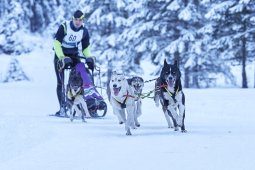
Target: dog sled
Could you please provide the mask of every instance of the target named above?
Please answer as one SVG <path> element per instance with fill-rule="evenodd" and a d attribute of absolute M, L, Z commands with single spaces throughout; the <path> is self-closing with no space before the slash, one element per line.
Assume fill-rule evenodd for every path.
<path fill-rule="evenodd" d="M 83 100 L 86 102 L 89 115 L 84 114 L 85 111 L 82 106 L 83 105 L 78 105 L 78 107 L 82 113 L 82 115 L 86 115 L 86 117 L 90 117 L 95 118 L 103 117 L 106 115 L 107 111 L 107 105 L 103 98 L 99 93 L 94 83 L 93 70 L 92 71 L 92 75 L 90 72 L 83 62 L 80 62 L 73 67 L 72 68 L 71 63 L 64 68 L 65 80 L 62 80 L 62 87 L 63 85 L 62 91 L 63 89 L 62 94 L 61 109 L 63 110 L 64 114 L 62 112 L 62 117 L 69 117 L 73 114 L 71 109 L 73 104 L 68 97 L 68 88 L 70 88 L 70 84 L 71 76 L 72 76 L 71 72 L 75 72 L 75 73 L 80 75 L 82 79 L 82 90 Z M 83 59 L 87 58 L 81 57 L 79 58 Z"/>

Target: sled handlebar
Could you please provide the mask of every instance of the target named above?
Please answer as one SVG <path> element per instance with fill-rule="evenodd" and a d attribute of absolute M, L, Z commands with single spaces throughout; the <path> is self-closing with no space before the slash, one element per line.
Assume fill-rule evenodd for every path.
<path fill-rule="evenodd" d="M 99 71 L 100 69 L 101 68 L 97 67 L 96 63 L 96 59 L 93 55 L 92 58 L 94 59 L 95 65 L 95 70 Z M 86 62 L 87 57 L 81 56 L 79 56 L 80 59 L 84 59 L 85 60 L 85 64 Z"/>
<path fill-rule="evenodd" d="M 86 62 L 87 57 L 82 56 L 78 56 L 80 59 L 84 59 Z M 93 56 L 90 57 L 93 58 L 94 60 L 97 59 Z"/>
<path fill-rule="evenodd" d="M 67 63 L 63 69 L 72 69 L 73 65 L 73 63 L 68 63 L 68 65 Z M 86 65 L 86 61 L 87 57 L 82 56 L 78 56 L 79 59 L 84 59 L 85 62 L 84 62 Z M 99 68 L 99 66 L 98 68 L 95 64 L 95 69 L 98 70 Z M 95 57 L 91 57 L 94 58 L 95 60 Z"/>
<path fill-rule="evenodd" d="M 86 57 L 82 56 L 77 56 L 81 59 L 84 59 L 86 62 Z"/>

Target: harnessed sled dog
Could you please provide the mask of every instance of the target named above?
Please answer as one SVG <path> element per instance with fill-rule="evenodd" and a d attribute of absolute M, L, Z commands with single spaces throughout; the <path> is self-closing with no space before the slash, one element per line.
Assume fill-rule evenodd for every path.
<path fill-rule="evenodd" d="M 181 132 L 187 132 L 185 128 L 184 120 L 185 118 L 185 96 L 182 90 L 181 77 L 181 73 L 179 69 L 177 61 L 174 62 L 174 64 L 168 64 L 164 59 L 164 64 L 160 74 L 160 77 L 156 79 L 155 88 L 154 100 L 158 108 L 159 104 L 159 100 L 163 108 L 162 109 L 163 111 L 168 124 L 168 128 L 173 128 L 173 124 L 174 126 L 175 131 L 178 131 L 180 126 L 181 128 Z"/>
<path fill-rule="evenodd" d="M 128 83 L 131 87 L 133 89 L 135 97 L 135 113 L 134 111 L 135 117 L 134 115 L 135 121 L 135 126 L 140 127 L 140 123 L 138 121 L 138 117 L 140 117 L 142 113 L 142 102 L 141 98 L 142 92 L 144 85 L 144 81 L 141 77 L 135 76 L 129 79 L 127 79 Z"/>
<path fill-rule="evenodd" d="M 83 122 L 86 122 L 85 117 L 90 117 L 90 116 L 87 105 L 83 97 L 84 95 L 83 81 L 81 76 L 80 73 L 76 73 L 76 72 L 75 68 L 73 68 L 70 73 L 67 88 L 67 96 L 68 102 L 71 107 L 70 119 L 72 122 L 76 113 L 80 115 L 82 119 Z"/>
<path fill-rule="evenodd" d="M 113 72 L 109 83 L 109 88 L 110 94 L 109 98 L 113 109 L 113 113 L 117 116 L 118 119 L 120 124 L 126 123 L 125 124 L 126 135 L 132 135 L 130 129 L 133 128 L 140 126 L 139 122 L 137 120 L 137 114 L 134 112 L 138 111 L 139 113 L 139 109 L 136 109 L 136 99 L 134 90 L 131 85 L 128 84 L 128 81 L 123 74 L 119 74 L 115 72 Z M 132 80 L 131 83 L 132 85 Z M 141 106 L 140 104 L 139 107 Z M 140 112 L 141 114 L 141 109 Z"/>

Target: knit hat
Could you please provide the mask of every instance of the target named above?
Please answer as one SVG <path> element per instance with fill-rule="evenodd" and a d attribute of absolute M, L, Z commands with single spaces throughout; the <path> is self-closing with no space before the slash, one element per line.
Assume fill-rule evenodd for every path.
<path fill-rule="evenodd" d="M 82 11 L 78 10 L 74 12 L 73 18 L 84 19 L 85 16 L 84 15 Z"/>

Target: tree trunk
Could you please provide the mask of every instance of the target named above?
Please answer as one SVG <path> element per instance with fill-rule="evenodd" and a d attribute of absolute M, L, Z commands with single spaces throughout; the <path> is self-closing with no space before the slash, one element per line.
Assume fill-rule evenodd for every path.
<path fill-rule="evenodd" d="M 242 88 L 248 88 L 247 78 L 246 69 L 245 70 L 246 66 L 246 57 L 247 59 L 246 52 L 246 39 L 243 35 L 241 42 L 242 40 L 242 50 L 241 48 L 242 52 Z M 244 33 L 246 30 L 246 23 L 244 23 Z"/>
<path fill-rule="evenodd" d="M 248 88 L 247 81 L 247 77 L 245 68 L 246 66 L 245 62 L 245 58 L 243 56 L 243 60 L 242 64 L 243 62 L 242 67 L 242 88 Z"/>
<path fill-rule="evenodd" d="M 112 60 L 107 58 L 108 63 L 107 66 L 108 64 L 107 75 L 107 92 L 108 100 L 110 101 L 111 94 L 109 84 L 111 79 L 112 69 Z"/>
<path fill-rule="evenodd" d="M 56 0 L 57 6 L 60 6 L 61 5 L 60 0 Z"/>
<path fill-rule="evenodd" d="M 254 67 L 254 89 L 255 87 L 255 65 Z"/>
<path fill-rule="evenodd" d="M 189 88 L 189 80 L 190 82 L 189 75 L 189 68 L 190 67 L 184 69 L 184 86 L 185 88 Z"/>
<path fill-rule="evenodd" d="M 192 87 L 199 88 L 200 88 L 199 81 L 199 70 L 198 59 L 197 56 L 195 60 L 196 65 L 192 68 L 192 84 L 193 82 Z"/>
<path fill-rule="evenodd" d="M 35 30 L 36 24 L 36 20 L 35 16 L 36 10 L 35 12 L 36 8 L 35 2 L 30 2 L 33 4 L 30 4 L 32 15 L 32 17 L 30 19 L 30 30 L 31 32 L 35 32 L 36 28 Z"/>
<path fill-rule="evenodd" d="M 0 0 L 0 17 L 4 16 L 6 8 L 6 0 Z"/>

